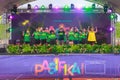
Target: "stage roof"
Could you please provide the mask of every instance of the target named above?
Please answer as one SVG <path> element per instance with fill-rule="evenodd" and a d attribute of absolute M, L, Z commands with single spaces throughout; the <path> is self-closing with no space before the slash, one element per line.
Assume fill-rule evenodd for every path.
<path fill-rule="evenodd" d="M 2 14 L 2 13 L 7 11 L 8 10 L 12 8 L 13 4 L 16 4 L 21 5 L 32 1 L 36 1 L 34 0 L 0 0 L 0 14 Z M 108 3 L 110 7 L 111 5 L 119 15 L 120 13 L 120 0 L 85 0 L 88 1 L 98 3 L 98 4 L 103 5 L 106 3 Z"/>
<path fill-rule="evenodd" d="M 85 0 L 88 1 L 93 2 L 101 5 L 108 4 L 110 8 L 111 6 L 115 11 L 116 12 L 119 14 L 120 14 L 120 0 Z"/>
<path fill-rule="evenodd" d="M 36 1 L 34 0 L 0 0 L 0 14 L 1 14 L 12 8 L 13 5 L 15 4 L 19 5 L 18 6 L 32 1 Z"/>

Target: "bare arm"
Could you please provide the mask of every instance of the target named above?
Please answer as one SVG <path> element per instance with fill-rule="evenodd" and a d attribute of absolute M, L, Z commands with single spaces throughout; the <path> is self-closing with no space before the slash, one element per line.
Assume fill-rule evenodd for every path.
<path fill-rule="evenodd" d="M 95 32 L 96 34 L 98 31 L 97 26 Z"/>
<path fill-rule="evenodd" d="M 22 36 L 24 36 L 24 30 L 22 33 Z"/>
<path fill-rule="evenodd" d="M 90 27 L 89 25 L 87 31 L 89 32 Z"/>

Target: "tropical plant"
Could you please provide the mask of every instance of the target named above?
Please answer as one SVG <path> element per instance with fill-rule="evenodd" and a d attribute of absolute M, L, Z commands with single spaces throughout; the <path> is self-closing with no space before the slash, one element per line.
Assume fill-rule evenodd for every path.
<path fill-rule="evenodd" d="M 120 52 L 120 45 L 114 46 L 106 44 L 98 45 L 83 44 L 85 45 L 81 44 L 75 45 L 36 45 L 36 46 L 34 45 L 32 46 L 28 44 L 24 44 L 22 45 L 9 45 L 6 49 L 9 55 L 10 54 L 26 54 L 26 53 L 28 54 L 33 53 L 37 53 L 41 54 L 46 53 L 44 54 L 48 53 L 57 54 L 61 54 L 76 53 L 81 53 L 79 54 L 84 53 L 101 53 L 101 54 L 105 53 L 109 54 L 107 53 L 115 53 L 119 54 Z"/>
<path fill-rule="evenodd" d="M 28 44 L 23 44 L 21 49 L 21 53 L 25 53 L 29 54 L 34 52 L 34 51 L 33 47 Z"/>
<path fill-rule="evenodd" d="M 8 45 L 6 49 L 9 54 L 20 54 L 21 50 L 20 51 L 20 46 L 18 45 Z"/>

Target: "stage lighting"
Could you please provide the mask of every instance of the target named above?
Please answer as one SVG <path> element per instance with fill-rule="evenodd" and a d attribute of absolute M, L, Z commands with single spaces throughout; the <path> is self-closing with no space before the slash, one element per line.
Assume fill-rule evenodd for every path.
<path fill-rule="evenodd" d="M 12 19 L 11 20 L 14 18 L 12 17 L 14 16 L 10 15 L 9 14 L 8 19 Z"/>
<path fill-rule="evenodd" d="M 64 11 L 70 11 L 70 9 L 68 5 L 65 5 L 64 7 Z"/>
<path fill-rule="evenodd" d="M 51 11 L 52 7 L 52 4 L 49 4 L 49 8 Z"/>
<path fill-rule="evenodd" d="M 96 5 L 94 4 L 92 4 L 92 9 L 95 9 L 96 7 Z"/>
<path fill-rule="evenodd" d="M 60 8 L 58 7 L 57 5 L 55 8 L 56 10 Z"/>
<path fill-rule="evenodd" d="M 114 11 L 112 7 L 111 6 L 108 10 L 109 13 L 112 13 Z"/>
<path fill-rule="evenodd" d="M 112 13 L 110 16 L 111 19 L 114 19 L 114 15 Z"/>
<path fill-rule="evenodd" d="M 87 12 L 92 12 L 92 8 L 88 6 L 86 6 L 82 9 Z"/>
<path fill-rule="evenodd" d="M 43 4 L 41 7 L 41 10 L 45 10 L 45 6 Z"/>
<path fill-rule="evenodd" d="M 74 4 L 71 4 L 71 9 L 74 9 L 75 8 Z"/>
<path fill-rule="evenodd" d="M 39 9 L 38 5 L 35 5 L 34 9 L 37 10 Z"/>
<path fill-rule="evenodd" d="M 32 9 L 31 4 L 28 4 L 27 7 L 28 10 L 31 10 Z"/>
<path fill-rule="evenodd" d="M 114 31 L 114 27 L 110 27 L 109 30 L 110 32 Z"/>
<path fill-rule="evenodd" d="M 9 28 L 9 32 L 12 32 L 14 30 L 11 28 Z"/>
<path fill-rule="evenodd" d="M 108 5 L 106 4 L 104 4 L 103 9 L 104 7 L 104 12 L 107 13 L 108 9 Z"/>
<path fill-rule="evenodd" d="M 13 28 L 9 28 L 5 30 L 7 31 L 5 32 L 11 33 L 9 32 L 13 32 Z"/>
<path fill-rule="evenodd" d="M 16 14 L 17 12 L 17 6 L 18 5 L 14 4 L 12 10 L 11 8 L 11 12 Z"/>
<path fill-rule="evenodd" d="M 79 6 L 76 7 L 77 10 L 81 10 L 83 8 Z"/>

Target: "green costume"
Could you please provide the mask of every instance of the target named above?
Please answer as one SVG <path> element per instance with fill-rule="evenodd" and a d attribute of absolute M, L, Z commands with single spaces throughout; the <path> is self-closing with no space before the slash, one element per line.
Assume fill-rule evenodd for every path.
<path fill-rule="evenodd" d="M 39 40 L 39 33 L 40 32 L 36 31 L 32 34 L 34 35 L 34 39 Z"/>
<path fill-rule="evenodd" d="M 87 33 L 82 33 L 81 36 L 82 39 L 86 39 L 87 37 Z"/>
<path fill-rule="evenodd" d="M 65 32 L 63 31 L 58 31 L 58 40 L 64 40 L 65 36 Z"/>
<path fill-rule="evenodd" d="M 50 36 L 50 40 L 56 39 L 56 35 L 51 33 Z"/>
<path fill-rule="evenodd" d="M 40 37 L 39 35 L 40 40 L 48 39 L 47 38 L 47 32 L 41 32 L 39 33 Z"/>
<path fill-rule="evenodd" d="M 29 33 L 25 33 L 24 36 L 24 42 L 30 42 L 30 34 Z"/>
<path fill-rule="evenodd" d="M 74 39 L 74 32 L 70 31 L 68 34 L 68 40 L 73 41 Z"/>
<path fill-rule="evenodd" d="M 48 33 L 47 36 L 47 41 L 49 44 L 50 40 L 50 33 Z"/>
<path fill-rule="evenodd" d="M 79 40 L 80 34 L 79 32 L 75 32 L 74 35 L 74 40 Z"/>

